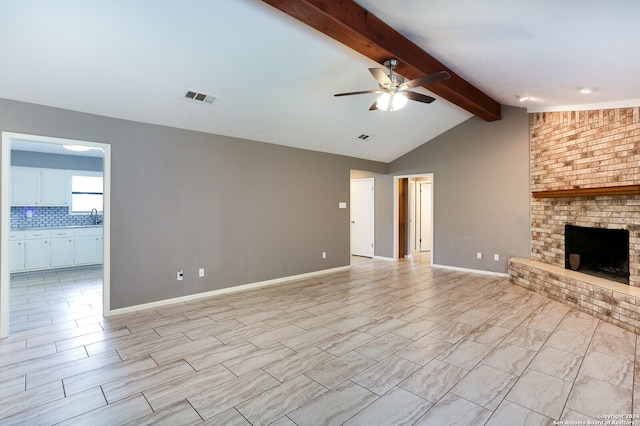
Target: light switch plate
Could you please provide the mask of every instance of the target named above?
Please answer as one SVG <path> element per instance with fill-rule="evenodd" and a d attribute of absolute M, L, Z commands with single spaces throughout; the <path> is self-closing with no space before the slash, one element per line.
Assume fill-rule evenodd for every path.
<path fill-rule="evenodd" d="M 339 208 L 342 209 L 346 209 L 347 207 L 347 203 L 345 202 L 339 202 Z"/>

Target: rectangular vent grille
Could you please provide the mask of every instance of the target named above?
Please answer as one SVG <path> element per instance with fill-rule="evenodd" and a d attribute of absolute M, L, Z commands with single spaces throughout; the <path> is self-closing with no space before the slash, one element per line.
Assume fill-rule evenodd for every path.
<path fill-rule="evenodd" d="M 358 136 L 358 139 L 363 140 L 365 141 L 370 139 L 371 137 L 371 136 L 366 134 L 362 134 Z"/>
<path fill-rule="evenodd" d="M 193 91 L 187 91 L 184 98 L 198 102 L 204 102 L 202 103 L 212 104 L 215 99 L 215 97 L 214 96 L 201 93 Z"/>

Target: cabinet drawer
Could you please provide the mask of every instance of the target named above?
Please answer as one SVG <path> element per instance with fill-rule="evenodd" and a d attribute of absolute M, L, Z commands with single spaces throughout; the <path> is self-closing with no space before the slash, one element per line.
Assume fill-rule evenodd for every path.
<path fill-rule="evenodd" d="M 74 235 L 74 230 L 72 229 L 55 229 L 50 231 L 50 234 L 51 238 L 56 238 L 73 237 Z"/>
<path fill-rule="evenodd" d="M 23 240 L 25 239 L 25 232 L 23 231 L 12 231 L 14 232 L 10 232 L 10 241 L 14 241 Z"/>
<path fill-rule="evenodd" d="M 83 236 L 102 236 L 103 231 L 102 227 L 89 227 L 87 228 L 79 228 L 75 229 L 75 235 L 76 237 Z"/>
<path fill-rule="evenodd" d="M 50 231 L 48 230 L 40 230 L 36 231 L 25 231 L 26 236 L 26 239 L 49 239 L 50 237 Z"/>

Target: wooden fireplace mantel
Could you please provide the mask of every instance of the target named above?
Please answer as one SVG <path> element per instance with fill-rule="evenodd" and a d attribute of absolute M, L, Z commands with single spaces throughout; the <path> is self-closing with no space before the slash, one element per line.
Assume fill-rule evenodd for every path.
<path fill-rule="evenodd" d="M 613 196 L 636 195 L 640 194 L 640 185 L 625 185 L 623 186 L 614 186 L 591 188 L 584 188 L 560 190 L 538 191 L 533 191 L 532 194 L 533 198 L 560 198 L 583 197 Z"/>

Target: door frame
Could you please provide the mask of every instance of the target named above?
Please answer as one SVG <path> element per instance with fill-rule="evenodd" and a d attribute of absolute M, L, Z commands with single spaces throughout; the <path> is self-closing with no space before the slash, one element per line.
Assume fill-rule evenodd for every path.
<path fill-rule="evenodd" d="M 431 181 L 421 181 L 416 181 L 418 190 L 416 191 L 416 195 L 420 194 L 419 195 L 419 204 L 420 228 L 418 232 L 420 244 L 419 249 L 420 252 L 430 251 L 432 248 L 431 246 L 432 240 L 431 236 L 433 231 L 431 227 L 432 223 L 429 223 L 430 228 L 429 237 L 429 241 L 425 241 L 425 244 L 429 244 L 429 250 L 423 250 L 422 234 L 423 230 L 423 189 L 423 185 L 429 185 L 428 193 L 429 207 L 424 210 L 429 210 L 429 220 L 432 222 L 431 217 L 433 213 L 431 206 L 432 200 L 433 202 Z"/>
<path fill-rule="evenodd" d="M 394 231 L 393 240 L 393 259 L 399 260 L 399 250 L 398 243 L 399 236 L 398 232 L 399 218 L 399 201 L 398 186 L 400 179 L 410 178 L 421 178 L 426 177 L 430 178 L 431 184 L 431 216 L 430 214 L 431 222 L 431 241 L 430 262 L 432 265 L 435 251 L 435 248 L 433 243 L 435 231 L 434 224 L 434 195 L 435 181 L 433 173 L 419 173 L 421 174 L 402 175 L 394 176 L 393 187 L 393 227 Z"/>
<path fill-rule="evenodd" d="M 110 303 L 110 259 L 111 187 L 111 144 L 79 140 L 75 140 L 9 132 L 2 132 L 0 155 L 0 199 L 1 203 L 0 214 L 0 339 L 7 337 L 9 333 L 10 285 L 9 256 L 10 210 L 10 178 L 11 156 L 11 142 L 15 139 L 58 145 L 79 145 L 103 149 L 103 256 L 103 316 L 107 317 L 111 314 Z"/>

